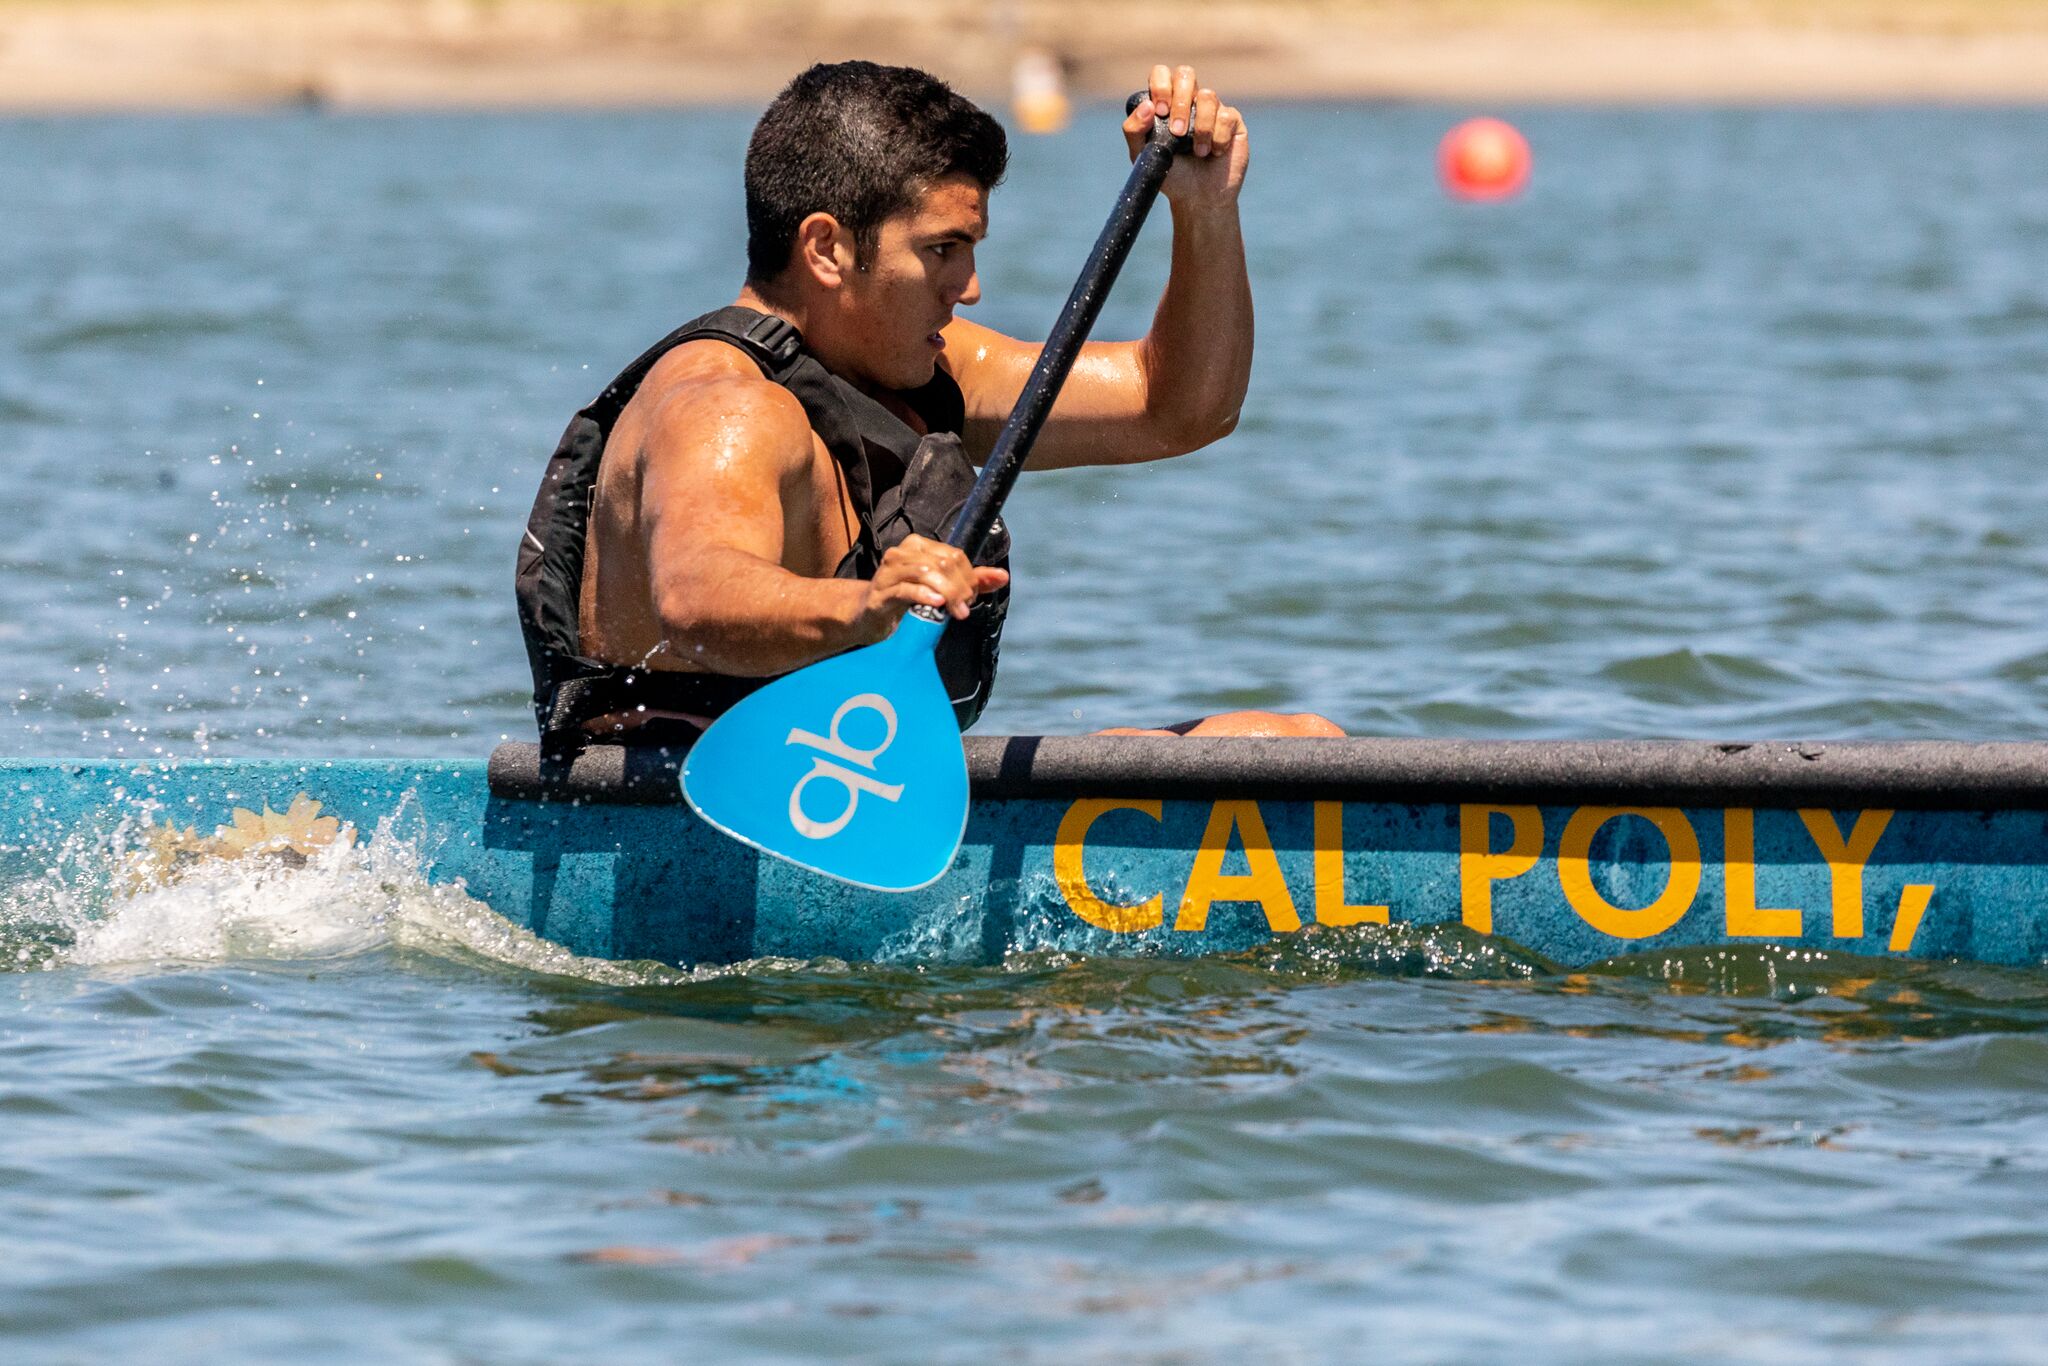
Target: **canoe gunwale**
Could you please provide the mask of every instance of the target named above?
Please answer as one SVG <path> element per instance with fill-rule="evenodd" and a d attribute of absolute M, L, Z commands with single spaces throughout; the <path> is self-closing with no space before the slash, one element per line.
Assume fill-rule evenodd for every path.
<path fill-rule="evenodd" d="M 965 741 L 973 797 L 984 801 L 1143 795 L 1167 799 L 1249 798 L 1397 803 L 1524 802 L 1539 805 L 1828 807 L 1951 810 L 2048 809 L 2048 743 L 1939 741 L 1729 742 L 1663 740 L 1474 740 L 1359 737 L 1303 739 L 1059 736 L 969 737 Z M 667 806 L 681 801 L 675 778 L 683 750 L 594 745 L 572 759 L 544 758 L 535 744 L 510 742 L 494 749 L 487 768 L 490 793 L 500 799 Z"/>

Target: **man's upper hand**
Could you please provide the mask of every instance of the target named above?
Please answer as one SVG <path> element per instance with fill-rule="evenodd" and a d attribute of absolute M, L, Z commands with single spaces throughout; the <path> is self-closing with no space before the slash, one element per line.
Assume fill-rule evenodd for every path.
<path fill-rule="evenodd" d="M 919 605 L 945 609 L 954 619 L 966 619 L 974 599 L 1009 582 L 1008 571 L 999 568 L 972 565 L 963 551 L 948 544 L 913 534 L 885 552 L 877 572 L 870 583 L 856 632 L 873 642 L 886 638 L 909 609 Z"/>
<path fill-rule="evenodd" d="M 1198 82 L 1193 68 L 1158 66 L 1152 70 L 1146 95 L 1122 126 L 1133 157 L 1149 137 L 1156 115 L 1191 136 L 1192 154 L 1176 157 L 1163 187 L 1174 207 L 1173 266 L 1149 336 L 1139 341 L 1090 341 L 1082 348 L 1031 456 L 1033 468 L 1122 464 L 1168 457 L 1201 448 L 1230 431 L 1239 417 L 1250 375 L 1253 338 L 1252 302 L 1236 199 L 1248 164 L 1248 136 L 1240 113 Z M 963 436 L 971 454 L 988 453 L 1042 353 L 1042 345 L 1009 338 L 957 316 L 948 326 L 945 362 L 963 390 L 968 417 Z"/>
<path fill-rule="evenodd" d="M 1223 103 L 1214 90 L 1200 85 L 1192 66 L 1154 65 L 1148 83 L 1150 103 L 1141 102 L 1122 125 L 1131 154 L 1135 158 L 1150 133 L 1155 115 L 1167 118 L 1175 136 L 1192 135 L 1194 155 L 1177 157 L 1162 189 L 1169 201 L 1181 207 L 1199 208 L 1234 204 L 1249 162 L 1248 138 L 1243 118 L 1236 108 Z"/>

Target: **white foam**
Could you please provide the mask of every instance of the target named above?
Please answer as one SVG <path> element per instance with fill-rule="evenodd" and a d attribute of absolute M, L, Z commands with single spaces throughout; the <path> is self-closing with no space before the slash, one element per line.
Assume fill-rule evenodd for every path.
<path fill-rule="evenodd" d="M 580 957 L 506 919 L 457 885 L 428 881 L 416 843 L 396 833 L 409 825 L 403 804 L 366 839 L 329 843 L 296 863 L 262 855 L 199 859 L 168 880 L 132 889 L 122 887 L 127 854 L 149 828 L 145 820 L 126 821 L 110 839 L 68 838 L 44 877 L 0 891 L 0 926 L 17 950 L 18 966 L 85 967 L 207 965 L 231 962 L 336 960 L 393 950 L 608 984 L 645 985 L 691 981 L 709 975 L 650 962 L 622 962 Z"/>

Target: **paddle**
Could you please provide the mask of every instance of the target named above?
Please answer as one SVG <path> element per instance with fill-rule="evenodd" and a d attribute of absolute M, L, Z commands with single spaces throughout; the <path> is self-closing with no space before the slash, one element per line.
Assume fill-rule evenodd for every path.
<path fill-rule="evenodd" d="M 912 607 L 888 640 L 801 669 L 751 694 L 713 723 L 689 750 L 681 773 L 682 794 L 705 821 L 735 838 L 804 867 L 868 888 L 896 891 L 929 886 L 949 869 L 964 833 L 970 795 L 960 733 L 932 654 L 948 620 L 941 608 Z M 1176 150 L 1187 151 L 1189 138 L 1174 139 L 1165 120 L 1158 118 L 993 449 L 946 539 L 973 558 L 987 537 L 1160 188 Z M 1133 111 L 1146 96 L 1134 94 L 1126 108 Z"/>

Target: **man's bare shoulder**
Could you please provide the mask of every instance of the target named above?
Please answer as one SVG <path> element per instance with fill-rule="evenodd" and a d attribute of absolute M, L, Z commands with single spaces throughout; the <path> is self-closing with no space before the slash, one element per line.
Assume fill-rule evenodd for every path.
<path fill-rule="evenodd" d="M 666 354 L 649 372 L 620 421 L 641 428 L 637 445 L 643 466 L 689 464 L 707 460 L 725 468 L 737 461 L 754 467 L 764 462 L 784 473 L 807 467 L 812 453 L 810 422 L 799 400 L 787 389 L 765 378 L 757 366 L 738 349 L 717 340 L 689 341 Z"/>

